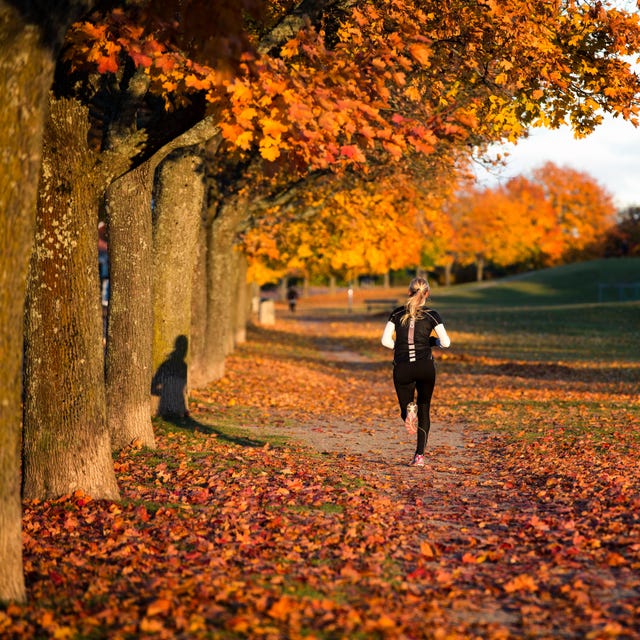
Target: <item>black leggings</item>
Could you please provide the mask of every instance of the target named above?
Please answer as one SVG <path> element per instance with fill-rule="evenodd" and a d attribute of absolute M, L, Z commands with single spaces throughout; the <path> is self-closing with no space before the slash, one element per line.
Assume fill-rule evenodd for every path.
<path fill-rule="evenodd" d="M 430 428 L 430 404 L 436 380 L 436 372 L 434 360 L 430 358 L 414 362 L 398 363 L 394 365 L 393 380 L 400 408 L 402 420 L 406 420 L 407 412 L 407 405 L 413 401 L 417 402 L 418 408 L 418 422 L 416 454 L 423 455 Z M 417 390 L 417 401 L 414 396 Z"/>

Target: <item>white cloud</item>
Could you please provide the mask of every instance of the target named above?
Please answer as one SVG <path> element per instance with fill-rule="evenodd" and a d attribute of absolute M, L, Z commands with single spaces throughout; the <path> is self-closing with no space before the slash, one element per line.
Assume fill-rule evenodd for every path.
<path fill-rule="evenodd" d="M 531 130 L 529 138 L 522 140 L 516 145 L 505 145 L 493 148 L 492 153 L 508 153 L 505 167 L 486 171 L 480 168 L 477 172 L 479 183 L 484 186 L 491 186 L 499 182 L 503 182 L 516 175 L 525 174 L 549 161 L 561 166 L 566 166 L 588 173 L 613 196 L 616 206 L 623 207 L 633 204 L 640 204 L 640 129 L 619 118 L 606 117 L 604 122 L 590 135 L 583 139 L 576 140 L 567 126 L 557 130 L 537 129 Z"/>

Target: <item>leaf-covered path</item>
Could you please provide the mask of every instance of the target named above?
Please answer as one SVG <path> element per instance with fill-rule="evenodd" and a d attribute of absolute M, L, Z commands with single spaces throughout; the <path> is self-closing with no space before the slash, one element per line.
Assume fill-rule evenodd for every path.
<path fill-rule="evenodd" d="M 275 329 L 258 329 L 253 336 L 267 346 L 263 361 L 257 361 L 251 383 L 256 411 L 268 407 L 273 431 L 299 440 L 328 455 L 332 464 L 338 459 L 377 493 L 401 508 L 401 518 L 413 519 L 421 532 L 403 543 L 421 551 L 408 579 L 427 583 L 445 596 L 448 623 L 440 630 L 422 628 L 414 637 L 439 637 L 451 623 L 455 637 L 639 637 L 640 603 L 640 557 L 638 505 L 638 444 L 633 423 L 628 423 L 620 451 L 587 436 L 580 442 L 565 442 L 561 425 L 535 443 L 511 441 L 489 429 L 486 405 L 476 408 L 465 403 L 477 397 L 488 399 L 501 412 L 501 399 L 524 394 L 520 384 L 546 395 L 551 387 L 560 396 L 595 389 L 604 400 L 608 394 L 580 381 L 585 374 L 578 370 L 554 384 L 544 380 L 546 370 L 563 372 L 563 367 L 502 362 L 491 365 L 506 372 L 495 377 L 476 373 L 477 363 L 453 345 L 451 353 L 439 352 L 438 379 L 434 396 L 426 468 L 408 468 L 415 444 L 400 422 L 391 379 L 390 352 L 378 344 L 385 318 L 325 317 L 309 311 L 304 317 L 281 319 Z M 515 415 L 510 427 L 526 426 L 526 419 Z M 527 420 L 542 423 L 544 416 L 531 412 Z M 621 391 L 620 385 L 612 381 L 612 393 Z M 633 394 L 633 386 L 625 386 L 621 392 Z"/>
<path fill-rule="evenodd" d="M 602 380 L 586 365 L 552 367 L 553 380 L 540 380 L 541 365 L 471 357 L 452 331 L 453 349 L 440 355 L 427 467 L 408 468 L 414 444 L 401 425 L 392 386 L 389 353 L 378 344 L 384 319 L 309 313 L 281 317 L 275 327 L 251 329 L 248 342 L 229 357 L 226 377 L 193 394 L 189 419 L 157 424 L 158 450 L 128 448 L 114 462 L 123 499 L 119 502 L 95 501 L 79 493 L 54 501 L 24 505 L 25 566 L 30 603 L 0 610 L 0 638 L 255 638 L 286 639 L 309 638 L 461 638 L 639 638 L 640 618 L 640 482 L 637 414 L 627 409 L 638 387 L 625 371 Z M 530 409 L 560 395 L 578 402 L 606 402 L 611 438 L 563 434 L 560 411 Z M 512 436 L 494 429 L 497 419 Z M 516 436 L 520 428 L 532 437 Z"/>

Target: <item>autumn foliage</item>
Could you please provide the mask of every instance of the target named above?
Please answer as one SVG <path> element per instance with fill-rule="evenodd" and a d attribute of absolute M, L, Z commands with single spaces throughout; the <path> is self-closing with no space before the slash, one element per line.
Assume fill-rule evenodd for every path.
<path fill-rule="evenodd" d="M 592 177 L 580 171 L 548 163 L 532 171 L 531 177 L 519 176 L 511 179 L 503 185 L 493 188 L 480 189 L 474 188 L 462 193 L 449 210 L 456 233 L 449 248 L 461 263 L 484 261 L 503 266 L 523 264 L 531 268 L 549 266 L 569 261 L 585 254 L 587 247 L 597 255 L 599 242 L 603 243 L 605 232 L 614 222 L 615 209 L 610 194 Z"/>
<path fill-rule="evenodd" d="M 397 416 L 387 353 L 377 346 L 382 319 L 331 320 L 303 304 L 307 322 L 280 321 L 275 329 L 254 329 L 249 343 L 230 357 L 227 376 L 192 397 L 191 416 L 177 425 L 158 424 L 158 452 L 129 447 L 115 461 L 123 502 L 94 501 L 79 492 L 56 501 L 27 503 L 24 518 L 25 564 L 31 604 L 0 611 L 0 634 L 12 638 L 47 637 L 331 638 L 364 636 L 378 638 L 514 637 L 631 638 L 638 623 L 637 596 L 640 556 L 638 412 L 617 399 L 635 394 L 634 369 L 624 363 L 604 376 L 598 362 L 549 365 L 477 355 L 478 337 L 451 329 L 454 347 L 438 361 L 439 378 L 434 401 L 434 430 L 441 434 L 455 425 L 463 446 L 431 445 L 425 470 L 406 467 L 412 448 Z M 325 439 L 325 454 L 270 438 L 270 434 L 305 436 L 305 432 Z M 600 414 L 588 414 L 579 408 L 595 404 L 609 407 Z M 394 436 L 398 444 L 386 451 L 377 439 Z M 584 428 L 572 433 L 568 425 L 577 420 Z"/>
<path fill-rule="evenodd" d="M 23 267 L 8 265 L 3 292 L 19 312 L 3 325 L 6 361 L 25 364 L 7 374 L 10 393 L 2 403 L 13 408 L 0 427 L 10 443 L 2 473 L 1 512 L 12 524 L 10 547 L 2 543 L 16 585 L 2 599 L 24 598 L 20 557 L 20 482 L 26 478 L 24 495 L 42 498 L 80 486 L 94 495 L 116 496 L 107 421 L 116 403 L 103 387 L 104 351 L 97 313 L 95 250 L 91 236 L 106 189 L 124 178 L 131 191 L 111 189 L 113 312 L 123 310 L 119 336 L 109 318 L 108 359 L 129 326 L 144 329 L 129 363 L 159 363 L 176 338 L 222 360 L 247 322 L 242 306 L 230 311 L 236 286 L 246 293 L 233 248 L 241 230 L 256 281 L 294 269 L 304 275 L 353 277 L 364 272 L 492 259 L 496 264 L 522 259 L 545 264 L 560 260 L 572 246 L 582 249 L 604 229 L 606 206 L 594 207 L 597 192 L 542 173 L 537 188 L 520 183 L 512 191 L 471 202 L 463 221 L 440 213 L 458 178 L 491 144 L 522 137 L 529 126 L 570 124 L 580 136 L 598 124 L 602 110 L 635 121 L 640 84 L 629 60 L 640 48 L 638 15 L 597 2 L 371 0 L 368 3 L 243 0 L 211 3 L 205 0 L 106 2 L 69 28 L 64 45 L 52 35 L 74 19 L 48 24 L 42 2 L 25 11 L 2 5 L 1 15 L 20 14 L 8 27 L 0 82 L 11 107 L 6 110 L 6 158 L 32 158 L 25 166 L 13 162 L 7 185 L 40 184 L 39 211 L 33 189 L 11 188 L 7 221 L 25 219 L 17 234 L 10 223 L 5 234 Z M 227 377 L 200 397 L 185 427 L 198 427 L 199 434 L 159 432 L 162 457 L 134 446 L 122 452 L 115 465 L 126 501 L 96 502 L 80 491 L 57 500 L 27 503 L 24 518 L 25 568 L 32 603 L 0 612 L 0 632 L 23 636 L 311 635 L 419 636 L 425 623 L 452 633 L 481 630 L 502 636 L 513 615 L 543 612 L 559 587 L 549 566 L 510 571 L 526 556 L 510 538 L 503 548 L 467 519 L 469 502 L 494 482 L 485 459 L 471 457 L 458 502 L 446 509 L 430 497 L 452 495 L 449 478 L 432 493 L 398 469 L 359 476 L 357 458 L 318 459 L 308 452 L 279 447 L 242 447 L 210 424 L 241 398 L 263 399 L 263 425 L 278 425 L 285 418 L 318 420 L 289 392 L 270 400 L 278 383 L 295 389 L 302 378 L 315 389 L 324 420 L 354 395 L 343 395 L 347 378 L 332 367 L 313 369 L 315 343 L 298 342 L 314 372 L 299 368 L 300 361 L 261 361 L 273 368 L 257 393 L 261 374 L 244 365 L 242 353 L 229 364 L 237 386 L 230 396 Z M 174 212 L 186 225 L 178 234 L 161 213 L 163 185 L 194 182 L 210 197 Z M 504 619 L 448 615 L 462 593 L 491 610 L 493 599 L 506 593 L 510 604 Z M 608 634 L 632 626 L 624 604 L 618 616 L 605 603 L 589 604 L 591 622 Z M 185 303 L 151 310 L 150 294 L 166 274 Z M 635 568 L 635 546 L 602 558 L 589 547 L 583 556 L 599 566 Z M 350 419 L 357 429 L 388 413 L 389 405 L 356 407 Z M 159 238 L 192 239 L 183 272 Z M 77 443 L 82 474 L 74 476 L 52 444 Z M 29 390 L 72 378 L 55 405 Z M 28 491 L 29 471 L 42 472 L 42 488 L 56 473 L 63 477 L 61 489 Z M 96 453 L 103 459 L 109 492 L 86 480 Z M 148 380 L 122 380 L 146 399 L 138 404 L 149 431 Z M 65 229 L 50 251 L 39 246 L 32 229 Z M 491 219 L 491 256 L 479 255 L 474 236 Z M 186 161 L 174 183 L 160 169 L 173 152 Z M 59 265 L 68 296 L 43 285 L 53 276 L 45 264 Z M 423 514 L 431 513 L 431 522 L 453 517 L 465 523 L 451 530 L 429 529 Z M 180 333 L 161 340 L 156 329 L 174 313 Z M 348 378 L 358 397 L 370 397 L 360 377 Z M 488 546 L 494 554 L 472 562 L 474 546 Z M 502 524 L 526 525 L 509 512 L 499 514 Z M 146 300 L 139 308 L 119 306 L 118 299 Z M 57 61 L 37 55 L 39 49 L 58 52 Z M 24 50 L 12 51 L 13 31 Z M 141 225 L 129 234 L 126 217 Z M 26 280 L 27 257 L 33 255 L 32 272 Z M 443 451 L 443 467 L 456 467 Z"/>

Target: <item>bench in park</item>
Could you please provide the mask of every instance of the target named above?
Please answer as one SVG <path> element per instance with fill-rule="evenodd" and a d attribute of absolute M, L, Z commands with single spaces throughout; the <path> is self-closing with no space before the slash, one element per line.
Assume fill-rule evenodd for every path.
<path fill-rule="evenodd" d="M 364 302 L 366 306 L 368 313 L 374 309 L 383 311 L 386 310 L 391 311 L 398 306 L 398 301 L 395 297 L 394 299 L 365 299 Z"/>

